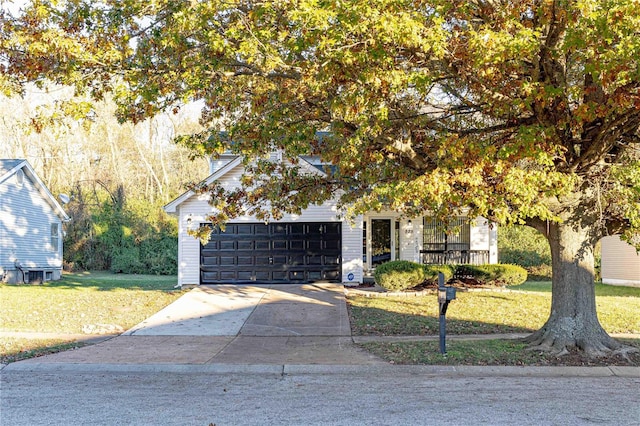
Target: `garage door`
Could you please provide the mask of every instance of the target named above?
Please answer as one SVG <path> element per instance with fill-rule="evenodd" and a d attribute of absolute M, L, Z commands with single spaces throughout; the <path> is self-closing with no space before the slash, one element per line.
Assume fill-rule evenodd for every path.
<path fill-rule="evenodd" d="M 228 224 L 224 232 L 214 229 L 209 242 L 201 248 L 200 265 L 200 284 L 236 283 L 305 283 L 321 281 L 341 282 L 341 236 L 342 224 L 338 222 L 313 222 L 311 223 L 276 223 L 272 224 L 256 223 Z"/>

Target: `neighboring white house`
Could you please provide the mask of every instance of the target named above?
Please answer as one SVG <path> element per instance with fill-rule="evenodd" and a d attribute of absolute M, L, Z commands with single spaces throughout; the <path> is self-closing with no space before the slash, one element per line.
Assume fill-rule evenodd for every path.
<path fill-rule="evenodd" d="M 640 287 L 640 255 L 632 245 L 626 242 L 621 240 L 618 235 L 605 237 L 601 241 L 601 272 L 602 282 L 606 284 L 632 286 Z"/>
<path fill-rule="evenodd" d="M 37 176 L 34 170 L 26 160 L 16 159 L 0 159 L 0 281 L 9 283 L 38 282 L 60 279 L 62 270 L 63 239 L 62 224 L 70 219 L 56 199 Z"/>
<path fill-rule="evenodd" d="M 396 212 L 374 213 L 358 217 L 353 224 L 340 217 L 336 200 L 328 201 L 319 206 L 311 205 L 299 215 L 285 215 L 281 220 L 265 223 L 247 215 L 228 222 L 224 232 L 214 230 L 208 244 L 204 246 L 186 232 L 208 222 L 206 217 L 213 212 L 206 195 L 198 195 L 191 191 L 187 191 L 165 206 L 165 211 L 178 216 L 178 285 L 189 285 L 233 283 L 297 283 L 325 281 L 352 284 L 361 283 L 366 275 L 378 264 L 386 261 L 398 259 L 430 263 L 497 263 L 497 228 L 481 217 L 470 222 L 461 218 L 454 218 L 459 224 L 457 235 L 444 235 L 429 218 L 403 218 Z M 218 181 L 227 189 L 238 188 L 244 168 L 240 157 L 229 155 L 211 163 L 211 174 L 204 182 L 209 183 Z M 302 164 L 309 173 L 324 173 L 311 162 L 303 158 Z"/>

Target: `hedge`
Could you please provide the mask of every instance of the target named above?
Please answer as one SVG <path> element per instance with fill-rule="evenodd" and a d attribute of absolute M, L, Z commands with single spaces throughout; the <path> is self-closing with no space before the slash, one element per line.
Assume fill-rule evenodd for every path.
<path fill-rule="evenodd" d="M 425 282 L 426 278 L 425 270 L 422 265 L 417 263 L 403 260 L 397 260 L 384 263 L 376 267 L 374 274 L 375 282 L 382 287 L 390 291 L 400 291 L 409 289 L 417 286 Z"/>
<path fill-rule="evenodd" d="M 462 279 L 472 280 L 476 285 L 503 286 L 518 285 L 524 283 L 527 278 L 527 270 L 520 266 L 505 264 L 488 264 L 486 265 L 458 265 L 454 277 Z"/>
<path fill-rule="evenodd" d="M 501 286 L 522 284 L 527 278 L 527 271 L 522 267 L 514 265 L 424 265 L 409 261 L 399 260 L 385 263 L 377 267 L 374 273 L 375 282 L 380 286 L 389 291 L 401 291 L 413 288 L 422 284 L 437 284 L 439 271 L 444 274 L 445 282 L 455 278 L 478 285 L 489 286 Z"/>

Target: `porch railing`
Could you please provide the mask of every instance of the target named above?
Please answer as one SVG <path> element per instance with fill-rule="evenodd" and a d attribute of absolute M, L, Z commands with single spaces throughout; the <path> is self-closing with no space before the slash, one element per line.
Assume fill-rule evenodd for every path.
<path fill-rule="evenodd" d="M 420 250 L 423 265 L 424 264 L 472 264 L 474 265 L 489 264 L 489 251 L 487 250 Z"/>

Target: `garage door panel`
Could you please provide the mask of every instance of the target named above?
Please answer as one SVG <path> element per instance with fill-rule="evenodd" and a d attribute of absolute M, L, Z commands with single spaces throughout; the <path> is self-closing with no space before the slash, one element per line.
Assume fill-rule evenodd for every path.
<path fill-rule="evenodd" d="M 285 239 L 281 240 L 274 240 L 272 243 L 272 248 L 275 250 L 286 250 L 288 247 L 287 240 L 283 240 Z"/>
<path fill-rule="evenodd" d="M 306 279 L 307 279 L 304 271 L 289 271 L 289 279 L 292 281 L 306 281 Z"/>
<path fill-rule="evenodd" d="M 229 224 L 224 232 L 215 229 L 210 242 L 201 248 L 201 283 L 206 284 L 245 282 L 281 283 L 294 282 L 311 282 L 323 280 L 340 281 L 341 275 L 341 223 L 296 223 L 269 224 L 255 223 Z"/>
<path fill-rule="evenodd" d="M 235 281 L 236 279 L 236 271 L 221 271 L 220 274 L 220 279 L 223 280 Z"/>
<path fill-rule="evenodd" d="M 325 271 L 324 274 L 324 278 L 322 279 L 329 280 L 339 280 L 340 278 L 340 273 L 337 271 Z"/>
<path fill-rule="evenodd" d="M 304 265 L 305 263 L 305 259 L 303 255 L 299 255 L 295 256 L 288 256 L 287 264 L 290 265 Z"/>
<path fill-rule="evenodd" d="M 252 235 L 254 232 L 254 228 L 252 224 L 239 224 L 235 226 L 235 231 L 234 233 L 238 235 Z"/>
<path fill-rule="evenodd" d="M 219 263 L 219 258 L 216 256 L 202 256 L 201 259 L 201 264 L 207 266 L 217 266 Z"/>
<path fill-rule="evenodd" d="M 292 250 L 297 250 L 301 251 L 305 249 L 305 241 L 301 239 L 299 239 L 294 240 L 290 240 L 289 245 L 289 249 Z"/>
<path fill-rule="evenodd" d="M 324 264 L 327 265 L 336 265 L 340 264 L 340 257 L 336 256 L 324 256 Z"/>
<path fill-rule="evenodd" d="M 270 251 L 271 249 L 271 245 L 270 241 L 255 241 L 255 250 L 264 251 Z"/>
<path fill-rule="evenodd" d="M 252 266 L 254 263 L 254 258 L 250 256 L 238 256 L 237 258 L 237 262 L 236 264 L 240 266 Z"/>
<path fill-rule="evenodd" d="M 271 227 L 271 235 L 277 236 L 278 235 L 283 235 L 281 236 L 287 235 L 287 225 L 285 224 L 272 224 Z"/>
<path fill-rule="evenodd" d="M 319 251 L 323 249 L 323 245 L 321 240 L 315 240 L 317 241 L 312 240 L 308 240 L 307 243 L 307 249 L 310 250 L 314 250 Z"/>
<path fill-rule="evenodd" d="M 239 240 L 237 243 L 237 249 L 240 250 L 254 250 L 254 241 L 250 240 Z"/>
<path fill-rule="evenodd" d="M 288 281 L 288 271 L 273 271 L 272 274 L 272 280 L 275 281 Z"/>
<path fill-rule="evenodd" d="M 236 257 L 234 256 L 220 256 L 219 259 L 219 265 L 224 266 L 235 265 L 236 263 Z"/>
<path fill-rule="evenodd" d="M 323 271 L 309 271 L 308 273 L 308 277 L 309 281 L 319 281 L 324 279 L 322 272 Z"/>
<path fill-rule="evenodd" d="M 236 250 L 236 246 L 234 241 L 220 241 L 219 244 L 219 250 L 226 251 L 234 251 Z"/>
<path fill-rule="evenodd" d="M 244 281 L 252 281 L 253 279 L 254 273 L 251 271 L 239 271 L 237 275 L 237 280 Z"/>
<path fill-rule="evenodd" d="M 256 271 L 254 276 L 256 281 L 263 281 L 261 282 L 271 281 L 271 273 L 267 271 Z"/>
<path fill-rule="evenodd" d="M 255 265 L 267 265 L 271 264 L 270 257 L 268 256 L 255 256 Z"/>

